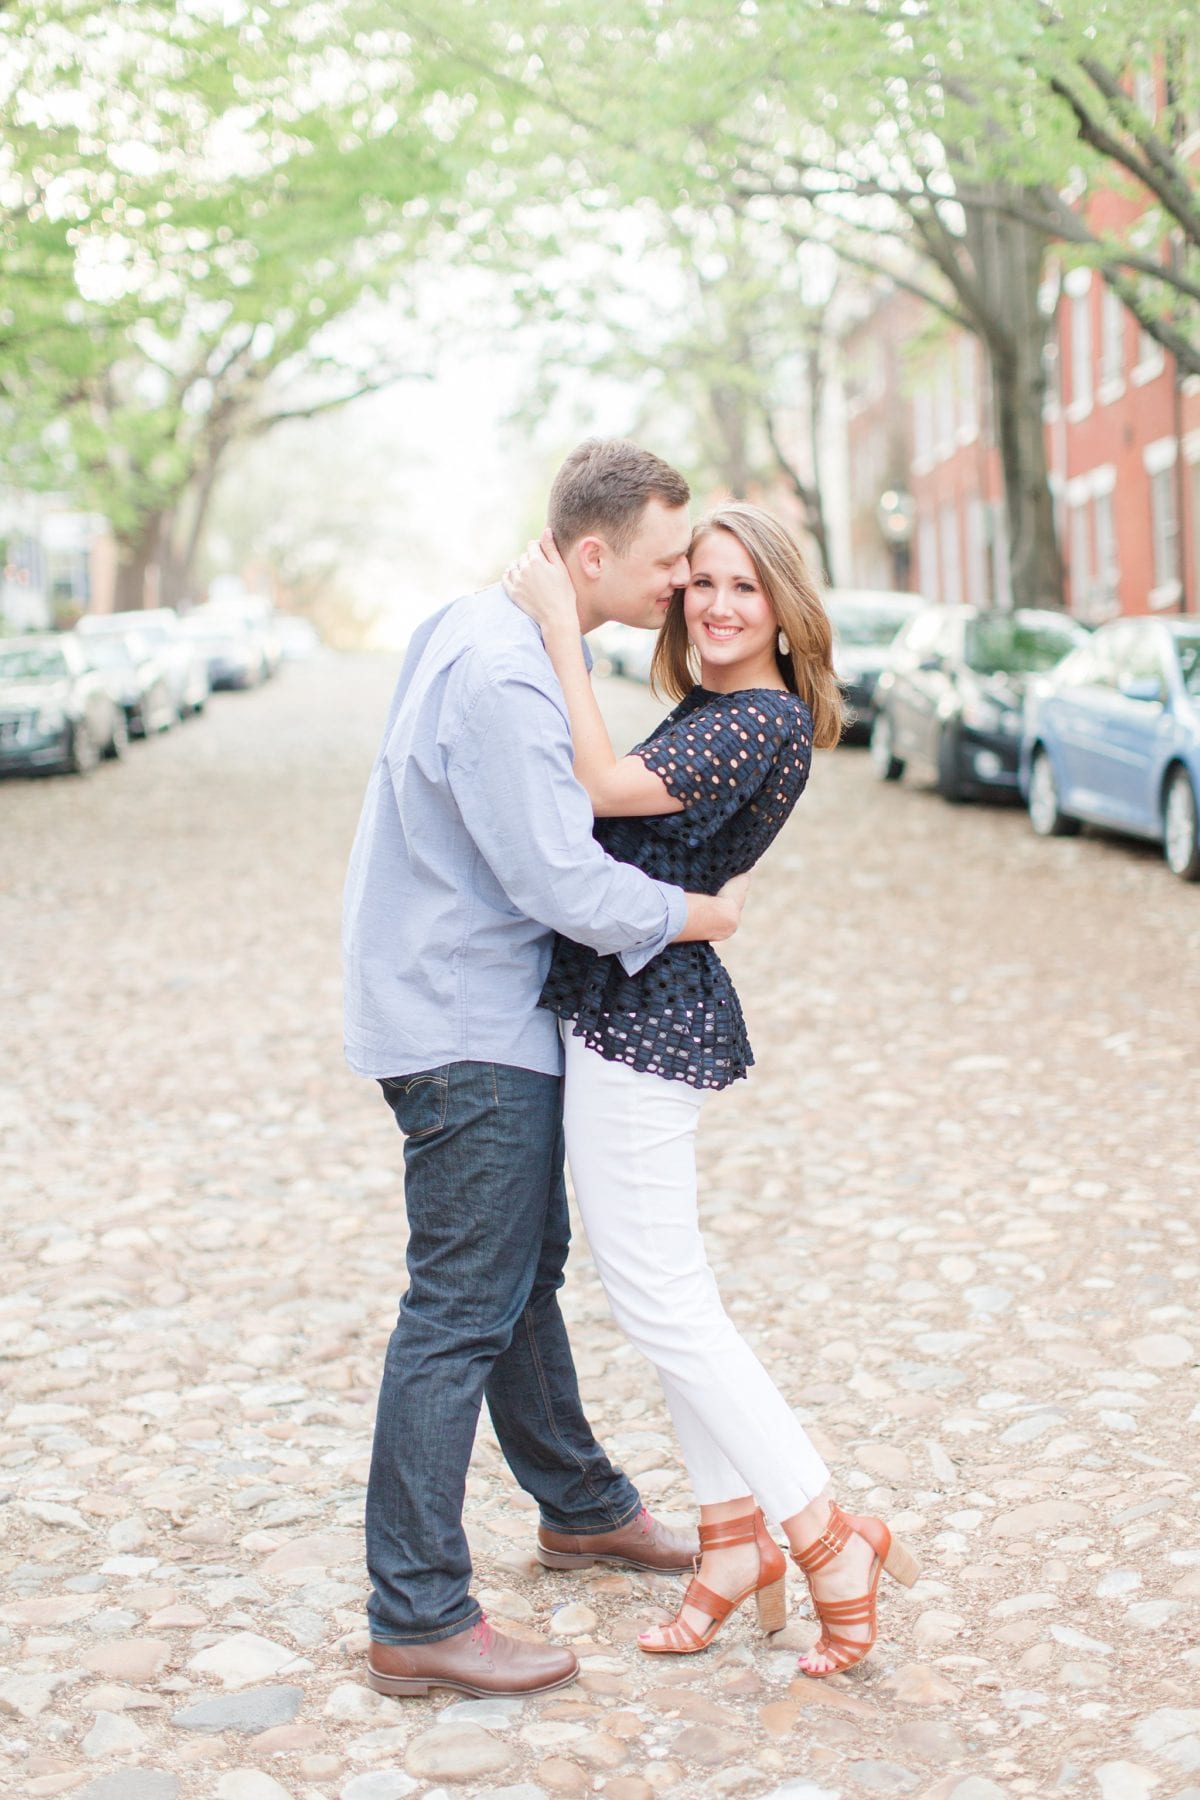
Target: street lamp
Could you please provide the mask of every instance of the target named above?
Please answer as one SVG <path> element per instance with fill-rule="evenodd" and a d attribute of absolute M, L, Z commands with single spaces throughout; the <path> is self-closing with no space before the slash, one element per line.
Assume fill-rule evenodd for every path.
<path fill-rule="evenodd" d="M 916 501 L 910 493 L 901 489 L 889 488 L 882 493 L 877 503 L 876 516 L 879 528 L 892 557 L 894 582 L 897 589 L 907 590 L 911 577 L 911 546 L 916 520 Z"/>

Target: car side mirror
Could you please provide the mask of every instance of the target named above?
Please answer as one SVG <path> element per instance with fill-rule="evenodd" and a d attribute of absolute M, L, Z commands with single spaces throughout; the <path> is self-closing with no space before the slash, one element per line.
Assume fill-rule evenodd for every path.
<path fill-rule="evenodd" d="M 1145 703 L 1163 703 L 1164 693 L 1161 682 L 1151 677 L 1135 677 L 1121 680 L 1118 685 L 1120 693 L 1129 700 Z"/>

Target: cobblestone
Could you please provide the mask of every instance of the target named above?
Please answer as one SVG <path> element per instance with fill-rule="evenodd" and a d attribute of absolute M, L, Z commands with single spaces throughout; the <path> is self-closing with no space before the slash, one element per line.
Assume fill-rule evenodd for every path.
<path fill-rule="evenodd" d="M 929 792 L 881 788 L 855 750 L 819 759 L 811 790 L 755 883 L 745 929 L 727 950 L 759 1058 L 750 1082 L 710 1102 L 699 1148 L 707 1238 L 728 1306 L 814 1434 L 848 1504 L 888 1515 L 924 1562 L 911 1594 L 885 1583 L 879 1647 L 864 1667 L 820 1684 L 795 1679 L 795 1651 L 814 1635 L 802 1584 L 791 1576 L 792 1623 L 773 1644 L 739 1614 L 706 1655 L 666 1665 L 637 1655 L 635 1631 L 676 1606 L 679 1583 L 607 1570 L 546 1573 L 531 1556 L 536 1517 L 483 1429 L 466 1498 L 479 1586 L 499 1623 L 574 1642 L 584 1675 L 564 1692 L 515 1707 L 382 1699 L 365 1689 L 361 1519 L 375 1389 L 404 1268 L 399 1142 L 376 1094 L 341 1064 L 336 924 L 343 868 L 396 664 L 334 657 L 304 665 L 90 778 L 0 784 L 0 919 L 9 1028 L 0 1055 L 1 1379 L 0 1742 L 16 1792 L 97 1800 L 386 1800 L 457 1793 L 654 1800 L 908 1792 L 934 1797 L 1177 1794 L 1200 1771 L 1200 1368 L 1200 1157 L 1195 1124 L 1200 895 L 1171 880 L 1154 851 L 1091 836 L 1042 843 L 1014 808 L 946 806 Z M 592 1419 L 660 1513 L 682 1523 L 692 1508 L 656 1383 L 616 1336 L 581 1238 L 564 1297 Z M 645 692 L 617 682 L 605 700 L 626 742 L 657 715 Z"/>

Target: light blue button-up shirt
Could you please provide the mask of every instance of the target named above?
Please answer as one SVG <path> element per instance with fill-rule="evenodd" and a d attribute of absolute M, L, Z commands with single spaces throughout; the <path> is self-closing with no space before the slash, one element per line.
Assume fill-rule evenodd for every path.
<path fill-rule="evenodd" d="M 613 860 L 596 844 L 589 798 L 574 778 L 567 707 L 537 629 L 498 586 L 455 602 L 418 628 L 404 663 L 362 810 L 346 880 L 343 925 L 346 1051 L 352 1069 L 366 1077 L 392 1077 L 457 1061 L 500 1062 L 554 1075 L 562 1070 L 557 1018 L 537 1005 L 556 930 L 602 953 L 616 953 L 634 974 L 679 933 L 686 917 L 682 891 Z"/>

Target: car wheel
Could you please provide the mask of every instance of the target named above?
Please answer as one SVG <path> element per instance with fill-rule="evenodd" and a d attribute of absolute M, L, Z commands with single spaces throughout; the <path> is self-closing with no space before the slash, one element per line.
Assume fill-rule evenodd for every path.
<path fill-rule="evenodd" d="M 940 796 L 949 803 L 956 804 L 967 798 L 969 790 L 963 776 L 960 750 L 957 741 L 950 731 L 944 729 L 939 736 L 936 769 L 936 787 Z"/>
<path fill-rule="evenodd" d="M 1046 837 L 1073 835 L 1080 830 L 1080 821 L 1063 813 L 1060 807 L 1057 784 L 1050 758 L 1044 749 L 1038 749 L 1034 754 L 1030 775 L 1027 806 L 1031 824 L 1037 834 Z"/>
<path fill-rule="evenodd" d="M 80 776 L 89 774 L 97 765 L 100 759 L 99 748 L 86 721 L 80 720 L 75 726 L 72 736 L 67 766 L 69 771 Z"/>
<path fill-rule="evenodd" d="M 869 741 L 869 755 L 872 766 L 879 779 L 888 782 L 894 782 L 903 777 L 905 762 L 895 756 L 893 747 L 894 741 L 891 723 L 886 711 L 880 710 L 875 717 Z"/>
<path fill-rule="evenodd" d="M 1192 881 L 1200 879 L 1200 806 L 1189 776 L 1183 768 L 1175 767 L 1167 784 L 1164 809 L 1164 856 L 1172 873 L 1184 880 Z"/>
<path fill-rule="evenodd" d="M 123 710 L 118 709 L 114 711 L 110 737 L 104 752 L 106 759 L 118 759 L 123 757 L 128 747 L 129 740 L 128 727 Z"/>

